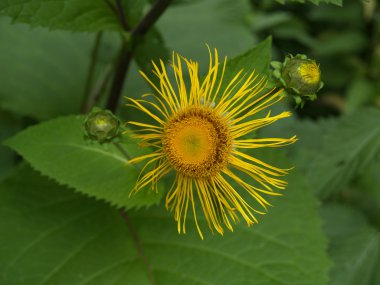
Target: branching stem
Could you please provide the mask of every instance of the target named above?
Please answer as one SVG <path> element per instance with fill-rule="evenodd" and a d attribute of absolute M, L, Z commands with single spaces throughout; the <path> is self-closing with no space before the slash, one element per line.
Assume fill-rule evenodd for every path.
<path fill-rule="evenodd" d="M 117 108 L 123 87 L 125 79 L 131 62 L 133 57 L 133 51 L 134 53 L 136 39 L 139 37 L 143 37 L 149 30 L 159 18 L 169 5 L 172 0 L 157 0 L 152 6 L 150 10 L 132 30 L 130 33 L 130 38 L 129 43 L 131 44 L 124 43 L 120 57 L 118 61 L 109 96 L 106 108 L 114 112 Z M 123 9 L 121 1 L 116 1 L 117 9 Z M 123 25 L 124 20 L 120 18 L 121 23 L 128 33 L 129 30 L 128 25 Z M 119 17 L 125 17 L 124 12 L 118 11 Z"/>

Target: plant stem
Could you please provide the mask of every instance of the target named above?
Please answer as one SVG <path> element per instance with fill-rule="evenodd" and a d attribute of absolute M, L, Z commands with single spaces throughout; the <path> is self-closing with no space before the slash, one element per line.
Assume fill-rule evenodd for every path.
<path fill-rule="evenodd" d="M 128 24 L 126 18 L 122 2 L 120 1 L 122 0 L 116 0 L 116 10 L 122 26 L 125 31 L 129 31 L 130 29 Z"/>
<path fill-rule="evenodd" d="M 91 109 L 92 105 L 91 86 L 93 81 L 95 70 L 96 64 L 98 57 L 99 49 L 102 38 L 102 32 L 97 32 L 95 40 L 94 47 L 92 51 L 91 58 L 86 80 L 83 99 L 82 101 L 81 110 L 82 113 L 86 113 Z"/>
<path fill-rule="evenodd" d="M 115 15 L 118 15 L 118 13 L 115 7 L 111 1 L 109 0 L 105 0 L 106 3 L 113 13 L 115 13 Z"/>
<path fill-rule="evenodd" d="M 169 5 L 171 2 L 171 0 L 157 0 L 153 5 L 149 12 L 147 13 L 135 28 L 133 28 L 132 33 L 133 36 L 140 35 L 140 36 L 145 35 L 148 30 L 150 29 L 163 13 Z"/>
<path fill-rule="evenodd" d="M 136 46 L 135 47 L 136 38 L 144 36 L 159 18 L 165 10 L 170 4 L 171 0 L 157 0 L 153 5 L 149 11 L 136 26 L 132 30 L 130 34 L 130 44 L 128 47 L 127 43 L 124 43 L 113 80 L 109 97 L 108 99 L 106 108 L 114 112 L 117 108 L 123 87 L 126 75 L 133 57 L 133 53 Z M 117 7 L 118 9 L 122 8 L 121 1 Z M 119 17 L 123 17 L 124 13 L 119 12 Z M 119 20 L 123 23 L 123 18 Z"/>
<path fill-rule="evenodd" d="M 94 105 L 98 103 L 101 98 L 101 96 L 105 91 L 110 80 L 112 76 L 113 70 L 113 65 L 110 65 L 105 68 L 105 69 L 102 76 L 94 86 L 92 91 L 91 98 L 93 98 L 93 100 L 92 104 Z"/>
<path fill-rule="evenodd" d="M 157 284 L 154 277 L 153 272 L 153 271 L 145 254 L 144 253 L 139 236 L 138 235 L 134 228 L 132 223 L 127 213 L 122 209 L 123 210 L 120 210 L 122 217 L 123 217 L 131 236 L 134 243 L 139 257 L 143 263 L 147 271 L 148 277 L 152 285 L 156 285 Z"/>
<path fill-rule="evenodd" d="M 124 44 L 118 61 L 114 77 L 112 83 L 109 97 L 107 103 L 106 108 L 114 112 L 118 105 L 124 83 L 125 77 L 132 59 L 132 51 Z"/>
<path fill-rule="evenodd" d="M 114 143 L 114 144 L 123 155 L 128 161 L 131 160 L 131 156 L 129 154 L 121 144 L 117 142 Z"/>

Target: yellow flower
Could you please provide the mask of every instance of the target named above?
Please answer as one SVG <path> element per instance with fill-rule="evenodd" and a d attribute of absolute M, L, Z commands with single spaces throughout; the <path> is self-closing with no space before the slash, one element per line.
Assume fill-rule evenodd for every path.
<path fill-rule="evenodd" d="M 142 145 L 154 148 L 154 152 L 132 159 L 131 164 L 147 160 L 144 169 L 150 170 L 141 175 L 135 187 L 135 192 L 149 184 L 157 192 L 157 181 L 170 172 L 175 171 L 175 181 L 166 196 L 166 208 L 174 213 L 174 217 L 177 222 L 179 233 L 186 233 L 186 220 L 189 209 L 193 213 L 197 229 L 203 240 L 203 235 L 197 220 L 197 206 L 201 207 L 206 221 L 211 230 L 215 229 L 218 233 L 223 234 L 223 225 L 233 232 L 232 225 L 239 220 L 239 214 L 249 226 L 258 222 L 254 213 L 265 214 L 246 201 L 247 196 L 244 192 L 265 211 L 269 204 L 262 195 L 281 195 L 273 189 L 284 189 L 287 183 L 278 178 L 287 174 L 288 169 L 281 169 L 270 165 L 244 152 L 243 150 L 266 147 L 278 147 L 290 144 L 296 141 L 295 136 L 288 139 L 276 138 L 246 138 L 249 133 L 291 115 L 288 111 L 272 117 L 270 111 L 261 117 L 253 119 L 252 117 L 282 99 L 281 91 L 272 91 L 262 94 L 267 82 L 255 74 L 243 74 L 242 70 L 235 75 L 232 80 L 224 83 L 223 77 L 226 66 L 226 59 L 220 65 L 216 48 L 214 54 L 210 52 L 210 63 L 207 75 L 201 80 L 198 74 L 198 63 L 174 53 L 171 66 L 174 74 L 175 84 L 171 83 L 163 61 L 158 65 L 154 64 L 153 74 L 158 78 L 158 84 L 154 83 L 147 75 L 141 72 L 143 76 L 155 90 L 157 94 L 144 94 L 143 99 L 150 95 L 154 100 L 137 100 L 130 98 L 130 106 L 140 110 L 151 118 L 154 123 L 148 123 L 132 121 L 130 124 L 140 127 L 134 136 L 142 140 Z M 190 82 L 186 84 L 183 73 L 183 63 L 187 68 Z M 243 176 L 253 178 L 258 185 L 250 185 Z M 234 180 L 239 187 L 233 187 L 229 182 Z"/>

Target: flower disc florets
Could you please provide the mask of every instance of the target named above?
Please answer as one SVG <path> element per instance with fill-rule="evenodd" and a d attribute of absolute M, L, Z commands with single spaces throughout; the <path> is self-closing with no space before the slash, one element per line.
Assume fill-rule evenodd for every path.
<path fill-rule="evenodd" d="M 203 107 L 190 107 L 173 117 L 164 128 L 163 141 L 164 150 L 174 169 L 186 176 L 195 177 L 205 177 L 214 176 L 227 164 L 227 160 L 231 147 L 232 143 L 228 128 L 227 122 L 211 108 Z"/>

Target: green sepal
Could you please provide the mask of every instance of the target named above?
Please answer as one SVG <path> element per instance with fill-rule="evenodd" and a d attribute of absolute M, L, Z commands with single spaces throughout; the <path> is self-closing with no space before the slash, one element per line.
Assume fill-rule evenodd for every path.
<path fill-rule="evenodd" d="M 311 101 L 315 101 L 317 99 L 317 95 L 315 94 L 306 94 L 308 95 L 304 95 L 302 96 L 306 97 Z"/>
<path fill-rule="evenodd" d="M 281 78 L 279 80 L 281 83 L 283 87 L 287 88 L 287 85 L 285 81 Z"/>
<path fill-rule="evenodd" d="M 280 79 L 281 77 L 281 72 L 278 70 L 274 70 L 272 73 L 275 78 Z"/>
<path fill-rule="evenodd" d="M 296 94 L 301 96 L 304 94 L 300 94 L 302 93 L 297 89 L 294 87 L 289 88 Z"/>
<path fill-rule="evenodd" d="M 283 65 L 281 62 L 277 61 L 272 61 L 270 64 L 275 70 L 280 69 L 284 66 Z"/>

